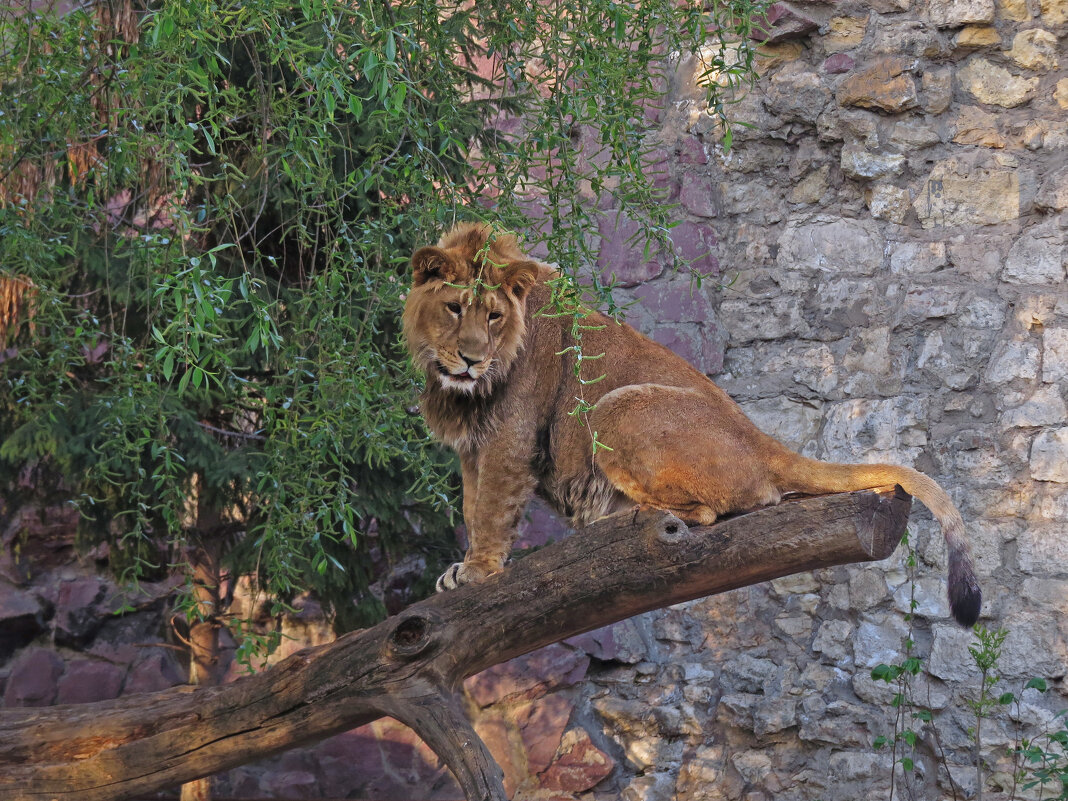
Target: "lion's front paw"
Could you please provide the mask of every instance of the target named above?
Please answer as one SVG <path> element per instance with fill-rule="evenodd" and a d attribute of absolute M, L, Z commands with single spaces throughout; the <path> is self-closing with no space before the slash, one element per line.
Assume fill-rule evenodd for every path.
<path fill-rule="evenodd" d="M 471 583 L 483 578 L 485 574 L 467 564 L 459 562 L 451 565 L 438 579 L 436 583 L 436 592 L 442 592 L 456 589 L 465 584 Z"/>

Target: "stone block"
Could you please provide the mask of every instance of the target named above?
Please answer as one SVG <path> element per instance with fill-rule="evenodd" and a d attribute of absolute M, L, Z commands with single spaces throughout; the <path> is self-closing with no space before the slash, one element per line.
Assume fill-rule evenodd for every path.
<path fill-rule="evenodd" d="M 691 173 L 685 173 L 682 178 L 679 201 L 688 211 L 696 216 L 705 217 L 716 217 L 718 213 L 713 185 L 709 176 Z"/>
<path fill-rule="evenodd" d="M 122 690 L 124 695 L 146 692 L 154 692 L 178 685 L 186 683 L 187 677 L 172 654 L 168 652 L 160 652 L 150 653 L 131 667 Z"/>
<path fill-rule="evenodd" d="M 824 165 L 809 173 L 794 185 L 788 198 L 791 203 L 814 204 L 819 202 L 827 191 L 830 169 L 830 165 Z"/>
<path fill-rule="evenodd" d="M 1063 424 L 1068 416 L 1068 409 L 1057 386 L 1039 388 L 1026 402 L 1004 412 L 999 422 L 1003 429 L 1018 427 L 1034 427 Z"/>
<path fill-rule="evenodd" d="M 804 37 L 819 28 L 819 24 L 816 20 L 785 2 L 776 2 L 769 6 L 765 14 L 765 19 L 755 23 L 752 35 L 753 40 L 771 44 Z"/>
<path fill-rule="evenodd" d="M 1001 343 L 995 350 L 985 372 L 985 380 L 992 384 L 1001 384 L 1019 378 L 1031 380 L 1038 376 L 1040 361 L 1040 352 L 1038 346 L 1029 340 L 1010 340 Z"/>
<path fill-rule="evenodd" d="M 889 142 L 892 145 L 905 150 L 916 150 L 926 148 L 941 142 L 941 137 L 935 129 L 925 123 L 915 120 L 905 120 L 895 124 L 891 130 Z"/>
<path fill-rule="evenodd" d="M 1068 328 L 1057 328 L 1051 327 L 1043 329 L 1043 358 L 1042 381 L 1049 383 L 1061 383 L 1068 386 Z"/>
<path fill-rule="evenodd" d="M 911 197 L 908 189 L 890 184 L 881 184 L 869 188 L 865 194 L 865 199 L 870 212 L 874 219 L 885 220 L 897 224 L 903 224 L 912 210 Z"/>
<path fill-rule="evenodd" d="M 526 704 L 514 710 L 513 715 L 519 729 L 519 734 L 525 750 L 528 773 L 539 774 L 548 767 L 555 756 L 571 716 L 574 705 L 568 698 L 559 694 L 551 694 L 534 703 Z"/>
<path fill-rule="evenodd" d="M 1068 265 L 1068 252 L 1065 248 L 1065 233 L 1056 219 L 1051 219 L 1043 223 L 1029 228 L 1015 240 L 1009 251 L 1001 278 L 1006 282 L 1016 284 L 1042 284 L 1059 286 L 1063 283 Z"/>
<path fill-rule="evenodd" d="M 77 703 L 88 703 L 116 698 L 120 692 L 126 671 L 113 663 L 84 659 L 70 662 L 58 685 L 57 704 Z"/>
<path fill-rule="evenodd" d="M 840 74 L 847 73 L 855 67 L 855 60 L 850 56 L 844 53 L 836 53 L 826 58 L 822 65 L 823 71 L 829 74 Z"/>
<path fill-rule="evenodd" d="M 55 635 L 57 643 L 79 647 L 89 642 L 103 624 L 105 617 L 105 611 L 102 606 L 107 590 L 107 583 L 93 575 L 64 582 L 60 587 L 56 604 Z"/>
<path fill-rule="evenodd" d="M 609 214 L 602 218 L 598 225 L 601 241 L 597 262 L 598 267 L 606 278 L 614 276 L 624 286 L 633 286 L 657 276 L 663 272 L 664 266 L 655 259 L 645 259 L 642 243 L 634 239 L 639 235 L 640 227 L 638 223 L 622 214 L 618 214 L 614 218 Z"/>
<path fill-rule="evenodd" d="M 839 84 L 836 95 L 839 105 L 874 108 L 893 113 L 897 113 L 915 107 L 918 101 L 915 82 L 909 72 L 914 66 L 914 60 L 897 56 L 885 56 L 875 59 L 871 65 L 856 71 Z"/>
<path fill-rule="evenodd" d="M 1068 0 L 1040 0 L 1040 10 L 1043 23 L 1050 26 L 1061 26 L 1068 23 Z"/>
<path fill-rule="evenodd" d="M 564 640 L 566 644 L 581 650 L 593 658 L 603 662 L 619 662 L 625 664 L 636 664 L 646 658 L 646 647 L 636 624 L 632 618 Z"/>
<path fill-rule="evenodd" d="M 817 435 L 822 418 L 820 404 L 794 400 L 780 395 L 776 397 L 741 403 L 742 409 L 751 420 L 763 431 L 794 450 L 799 451 Z"/>
<path fill-rule="evenodd" d="M 1041 28 L 1018 32 L 1013 40 L 1012 48 L 1007 54 L 1010 59 L 1020 66 L 1027 69 L 1041 72 L 1045 72 L 1058 69 L 1059 64 L 1057 56 L 1058 44 L 1057 36 Z"/>
<path fill-rule="evenodd" d="M 1064 109 L 1068 109 L 1068 78 L 1058 80 L 1054 90 L 1054 99 L 1060 108 Z"/>
<path fill-rule="evenodd" d="M 950 67 L 925 69 L 922 79 L 923 100 L 922 105 L 924 110 L 930 114 L 937 115 L 948 109 L 952 101 L 953 79 L 953 72 Z"/>
<path fill-rule="evenodd" d="M 817 118 L 832 97 L 830 91 L 825 85 L 820 75 L 801 63 L 790 63 L 772 75 L 767 85 L 764 103 L 768 112 L 784 120 L 801 122 L 814 125 Z"/>
<path fill-rule="evenodd" d="M 560 754 L 546 770 L 539 775 L 540 785 L 548 789 L 570 792 L 582 792 L 592 789 L 610 774 L 615 766 L 615 759 L 597 748 L 584 729 L 573 729 L 565 735 L 560 745 Z"/>
<path fill-rule="evenodd" d="M 932 627 L 933 639 L 930 656 L 926 667 L 930 674 L 947 682 L 967 682 L 974 676 L 975 667 L 968 655 L 968 649 L 975 641 L 975 636 L 971 631 L 949 623 L 934 623 Z"/>
<path fill-rule="evenodd" d="M 1058 211 L 1062 211 L 1068 208 L 1068 165 L 1046 175 L 1035 198 L 1036 207 Z"/>
<path fill-rule="evenodd" d="M 957 76 L 962 88 L 980 102 L 1007 108 L 1014 108 L 1027 102 L 1035 96 L 1039 83 L 1038 77 L 1028 78 L 1017 76 L 1008 70 L 982 57 L 972 57 L 958 72 Z"/>
<path fill-rule="evenodd" d="M 859 46 L 863 41 L 868 22 L 868 17 L 837 16 L 830 19 L 826 31 L 819 40 L 827 52 L 836 54 L 840 51 L 853 49 Z"/>
<path fill-rule="evenodd" d="M 1020 178 L 1016 171 L 988 163 L 975 164 L 964 160 L 951 158 L 935 163 L 927 178 L 915 192 L 913 206 L 924 229 L 961 226 L 976 227 L 1018 219 L 1020 212 Z"/>
<path fill-rule="evenodd" d="M 758 299 L 727 297 L 720 305 L 719 316 L 725 329 L 729 332 L 731 345 L 737 345 L 757 340 L 773 340 L 793 334 L 803 334 L 809 330 L 803 316 L 801 299 L 791 296 L 781 296 L 769 299 Z"/>
<path fill-rule="evenodd" d="M 963 48 L 975 48 L 993 46 L 1000 44 L 1000 35 L 995 27 L 988 25 L 968 25 L 959 31 L 955 39 L 956 46 Z"/>
<path fill-rule="evenodd" d="M 1027 21 L 1031 19 L 1031 15 L 1028 5 L 1028 0 L 998 0 L 998 17 L 1002 19 L 1019 22 Z"/>
<path fill-rule="evenodd" d="M 997 115 L 989 113 L 976 106 L 964 106 L 960 111 L 956 119 L 951 123 L 952 141 L 961 144 L 976 145 L 989 148 L 1000 149 L 1006 147 L 1006 140 L 999 131 L 999 121 Z"/>
<path fill-rule="evenodd" d="M 992 23 L 995 18 L 995 5 L 994 0 L 931 0 L 929 7 L 929 15 L 932 22 L 939 27 L 955 27 L 977 23 Z"/>
<path fill-rule="evenodd" d="M 1057 576 L 1062 574 L 1064 565 L 1068 563 L 1068 539 L 1064 535 L 1063 523 L 1056 523 L 1049 525 L 1029 525 L 1025 535 L 1019 538 L 1019 550 L 1017 559 L 1019 568 L 1025 575 Z M 1056 490 L 1063 490 L 1058 484 Z"/>
<path fill-rule="evenodd" d="M 841 170 L 848 176 L 855 179 L 870 179 L 879 178 L 900 173 L 905 162 L 905 157 L 899 154 L 887 153 L 872 153 L 861 147 L 846 144 L 842 149 L 840 160 Z"/>
<path fill-rule="evenodd" d="M 908 316 L 921 319 L 928 319 L 941 318 L 953 315 L 957 312 L 961 297 L 961 291 L 959 287 L 943 285 L 935 285 L 924 287 L 911 287 L 906 293 L 903 308 L 904 313 Z"/>
<path fill-rule="evenodd" d="M 64 667 L 64 661 L 51 650 L 36 647 L 24 650 L 15 658 L 5 687 L 3 700 L 6 707 L 37 707 L 48 706 L 54 703 L 58 687 L 58 681 Z"/>
<path fill-rule="evenodd" d="M 852 399 L 829 405 L 826 415 L 826 419 L 820 439 L 828 459 L 840 462 L 878 462 L 889 461 L 910 466 L 920 454 L 927 442 L 927 436 L 922 423 L 929 418 L 926 401 L 916 396 L 900 396 L 886 399 Z"/>
<path fill-rule="evenodd" d="M 5 663 L 17 649 L 28 643 L 44 630 L 45 618 L 49 610 L 36 595 L 10 586 L 0 581 L 0 664 Z"/>
<path fill-rule="evenodd" d="M 820 623 L 815 637 L 812 644 L 812 650 L 816 653 L 820 653 L 839 667 L 848 667 L 852 661 L 852 648 L 851 637 L 853 630 L 853 624 L 846 620 L 827 620 Z"/>
<path fill-rule="evenodd" d="M 922 242 L 909 241 L 890 244 L 890 269 L 893 274 L 927 274 L 946 267 L 948 263 L 946 246 L 944 242 Z"/>
<path fill-rule="evenodd" d="M 788 270 L 801 270 L 834 273 L 850 273 L 871 276 L 882 266 L 883 239 L 875 223 L 847 218 L 828 220 L 821 218 L 811 222 L 788 223 L 778 241 L 779 249 L 777 265 Z"/>
<path fill-rule="evenodd" d="M 1063 427 L 1055 430 L 1041 432 L 1035 439 L 1031 449 L 1030 460 L 1030 469 L 1031 477 L 1036 480 L 1063 483 L 1068 483 L 1068 427 Z"/>

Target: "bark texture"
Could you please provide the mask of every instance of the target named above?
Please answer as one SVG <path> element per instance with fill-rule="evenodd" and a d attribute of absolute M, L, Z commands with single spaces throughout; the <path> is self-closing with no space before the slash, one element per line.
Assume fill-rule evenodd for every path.
<path fill-rule="evenodd" d="M 179 688 L 92 704 L 3 711 L 0 715 L 0 797 L 15 801 L 124 799 L 172 786 L 339 733 L 388 714 L 414 729 L 454 772 L 468 799 L 505 799 L 500 770 L 464 715 L 455 691 L 465 677 L 542 646 L 636 614 L 801 571 L 890 556 L 905 531 L 911 498 L 898 488 L 794 500 L 692 530 L 671 514 L 647 509 L 603 519 L 570 538 L 529 555 L 485 581 L 421 601 L 375 627 L 293 655 L 267 671 L 219 687 Z"/>

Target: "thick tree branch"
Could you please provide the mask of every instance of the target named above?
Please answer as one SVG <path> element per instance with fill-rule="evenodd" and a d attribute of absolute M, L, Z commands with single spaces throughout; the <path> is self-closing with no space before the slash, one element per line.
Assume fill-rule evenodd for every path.
<path fill-rule="evenodd" d="M 424 600 L 375 627 L 293 655 L 267 671 L 224 686 L 199 689 L 180 688 L 89 705 L 4 710 L 0 715 L 0 797 L 16 801 L 125 799 L 216 772 L 344 731 L 388 714 L 410 725 L 455 772 L 469 799 L 505 799 L 499 770 L 465 718 L 453 694 L 465 677 L 539 647 L 653 609 L 806 570 L 889 557 L 904 533 L 911 498 L 898 488 L 795 500 L 720 522 L 712 527 L 690 529 L 672 515 L 648 509 L 601 520 L 570 538 L 529 555 L 484 582 Z"/>

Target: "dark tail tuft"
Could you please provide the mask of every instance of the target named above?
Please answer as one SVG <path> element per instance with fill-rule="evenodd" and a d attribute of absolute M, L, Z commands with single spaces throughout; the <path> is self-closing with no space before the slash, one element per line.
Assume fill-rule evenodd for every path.
<path fill-rule="evenodd" d="M 951 555 L 949 568 L 949 598 L 951 610 L 954 617 L 963 627 L 970 628 L 976 623 L 980 615 L 982 600 L 982 594 L 972 568 L 970 560 L 957 558 Z"/>

